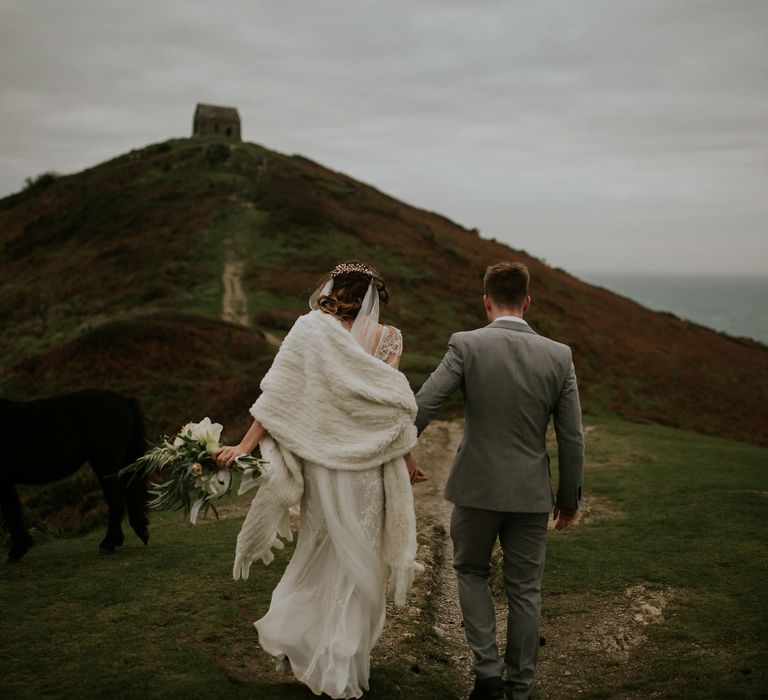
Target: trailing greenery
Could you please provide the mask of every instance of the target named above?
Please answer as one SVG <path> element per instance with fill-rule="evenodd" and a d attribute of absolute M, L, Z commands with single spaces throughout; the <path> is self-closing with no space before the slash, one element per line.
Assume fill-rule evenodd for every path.
<path fill-rule="evenodd" d="M 147 503 L 152 510 L 182 510 L 194 524 L 201 508 L 204 516 L 210 508 L 219 517 L 213 501 L 230 493 L 233 471 L 241 475 L 241 492 L 247 487 L 255 485 L 265 460 L 248 455 L 239 456 L 226 471 L 221 471 L 210 453 L 220 446 L 218 438 L 223 427 L 219 424 L 212 424 L 209 418 L 197 424 L 187 424 L 172 441 L 166 438 L 133 463 L 121 469 L 120 475 L 150 483 L 149 491 L 154 497 Z"/>

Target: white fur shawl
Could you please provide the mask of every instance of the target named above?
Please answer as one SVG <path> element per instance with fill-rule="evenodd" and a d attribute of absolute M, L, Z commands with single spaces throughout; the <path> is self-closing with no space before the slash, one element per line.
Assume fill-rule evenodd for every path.
<path fill-rule="evenodd" d="M 291 540 L 288 511 L 300 501 L 303 491 L 302 469 L 318 465 L 335 470 L 365 470 L 383 465 L 385 500 L 383 555 L 391 574 L 391 585 L 397 605 L 403 605 L 415 571 L 416 533 L 412 491 L 403 457 L 416 443 L 416 431 L 414 423 L 417 407 L 410 386 L 402 373 L 366 353 L 337 319 L 320 311 L 314 311 L 298 319 L 285 339 L 261 385 L 262 394 L 251 408 L 251 413 L 270 433 L 261 444 L 262 453 L 269 463 L 237 540 L 234 578 L 247 578 L 251 562 L 259 558 L 267 564 L 273 560 L 272 547 L 283 548 L 278 536 Z"/>

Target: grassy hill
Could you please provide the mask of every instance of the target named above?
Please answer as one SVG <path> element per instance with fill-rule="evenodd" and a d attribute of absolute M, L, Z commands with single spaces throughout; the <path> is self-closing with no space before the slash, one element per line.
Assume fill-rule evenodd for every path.
<path fill-rule="evenodd" d="M 75 175 L 45 178 L 0 202 L 0 393 L 11 398 L 37 396 L 88 385 L 108 385 L 135 394 L 144 402 L 153 430 L 168 430 L 196 415 L 243 416 L 271 353 L 259 330 L 283 333 L 306 307 L 306 299 L 320 275 L 340 259 L 356 256 L 379 267 L 393 294 L 385 318 L 403 329 L 407 341 L 403 369 L 417 388 L 439 360 L 451 332 L 485 324 L 480 301 L 482 272 L 488 263 L 510 258 L 525 261 L 533 273 L 531 323 L 538 331 L 572 346 L 587 410 L 768 444 L 768 348 L 758 343 L 730 337 L 643 307 L 544 264 L 529 254 L 483 238 L 437 214 L 411 207 L 349 177 L 297 156 L 286 156 L 250 143 L 235 144 L 213 138 L 171 140 L 131 152 Z M 217 332 L 201 320 L 220 318 L 224 259 L 242 259 L 253 331 L 231 328 Z M 221 334 L 254 346 L 247 351 L 222 348 Z M 157 335 L 169 312 L 175 314 L 163 338 Z M 186 339 L 190 334 L 196 338 L 193 353 Z"/>
<path fill-rule="evenodd" d="M 299 156 L 287 156 L 256 146 L 203 138 L 175 140 L 139 149 L 75 175 L 43 178 L 0 204 L 0 395 L 26 399 L 87 386 L 111 387 L 141 398 L 152 436 L 207 415 L 226 424 L 225 434 L 235 439 L 248 423 L 247 410 L 275 350 L 266 333 L 281 335 L 301 312 L 319 276 L 341 258 L 358 257 L 379 267 L 393 294 L 384 318 L 402 328 L 407 342 L 403 368 L 416 389 L 437 363 L 452 331 L 484 325 L 480 301 L 482 272 L 487 264 L 509 258 L 527 262 L 533 274 L 531 323 L 538 331 L 572 345 L 589 424 L 587 481 L 592 510 L 577 528 L 553 539 L 549 547 L 540 685 L 541 697 L 707 697 L 759 697 L 766 689 L 765 548 L 766 450 L 748 442 L 768 445 L 768 348 L 643 308 L 432 213 L 410 206 Z M 152 514 L 152 543 L 146 548 L 130 535 L 116 557 L 95 558 L 99 532 L 64 540 L 49 535 L 80 534 L 99 520 L 101 500 L 81 495 L 96 485 L 86 470 L 58 490 L 28 489 L 23 492 L 39 543 L 19 567 L 0 566 L 0 656 L 9 670 L 0 677 L 0 695 L 21 698 L 48 694 L 98 698 L 121 687 L 124 697 L 173 697 L 203 690 L 235 697 L 307 698 L 301 687 L 271 681 L 269 662 L 254 651 L 253 620 L 263 613 L 287 555 L 240 585 L 227 580 L 239 516 L 193 529 L 174 514 Z M 403 622 L 399 656 L 374 659 L 371 697 L 462 697 L 461 684 L 444 643 L 423 629 Z M 243 260 L 251 328 L 222 322 L 222 270 L 227 260 Z M 632 620 L 637 589 L 663 614 L 633 636 L 613 621 Z M 741 443 L 636 422 L 641 421 L 734 438 Z"/>

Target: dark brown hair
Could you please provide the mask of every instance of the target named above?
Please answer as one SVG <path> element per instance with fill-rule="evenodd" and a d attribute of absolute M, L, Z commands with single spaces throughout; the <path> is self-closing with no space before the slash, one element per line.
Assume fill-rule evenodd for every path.
<path fill-rule="evenodd" d="M 496 305 L 508 308 L 518 308 L 522 306 L 528 294 L 528 288 L 530 276 L 528 269 L 523 263 L 515 262 L 501 262 L 487 268 L 484 278 L 484 292 Z"/>
<path fill-rule="evenodd" d="M 318 286 L 322 285 L 333 277 L 333 288 L 329 294 L 321 296 L 318 300 L 318 306 L 323 312 L 333 315 L 342 320 L 350 321 L 355 319 L 361 306 L 371 280 L 376 286 L 381 304 L 387 304 L 389 297 L 385 284 L 375 269 L 368 265 L 357 260 L 347 260 L 341 262 L 329 273 L 320 280 Z M 365 268 L 367 272 L 356 270 L 339 272 L 338 269 L 346 266 Z"/>

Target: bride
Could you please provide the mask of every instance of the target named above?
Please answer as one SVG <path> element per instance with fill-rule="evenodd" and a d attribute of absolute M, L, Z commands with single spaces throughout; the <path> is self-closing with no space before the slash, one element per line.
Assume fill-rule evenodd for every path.
<path fill-rule="evenodd" d="M 284 341 L 261 385 L 262 393 L 250 410 L 254 423 L 238 446 L 221 448 L 213 455 L 224 469 L 239 455 L 252 452 L 258 444 L 269 463 L 237 539 L 233 577 L 247 579 L 252 562 L 258 559 L 269 565 L 273 558 L 272 548 L 283 549 L 281 538 L 291 541 L 289 510 L 300 503 L 300 520 L 296 550 L 273 594 L 267 614 L 255 623 L 261 646 L 316 694 L 324 693 L 334 698 L 359 698 L 368 687 L 370 653 L 384 626 L 387 579 L 396 604 L 402 606 L 417 569 L 415 521 L 411 485 L 426 478 L 409 454 L 416 441 L 414 397 L 405 377 L 397 369 L 403 348 L 399 329 L 378 324 L 379 306 L 388 302 L 387 289 L 375 269 L 356 260 L 337 264 L 310 298 L 311 311 L 298 319 Z"/>

